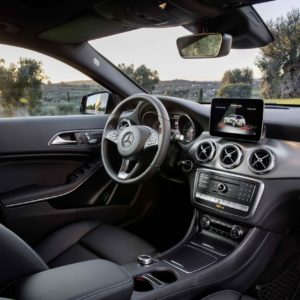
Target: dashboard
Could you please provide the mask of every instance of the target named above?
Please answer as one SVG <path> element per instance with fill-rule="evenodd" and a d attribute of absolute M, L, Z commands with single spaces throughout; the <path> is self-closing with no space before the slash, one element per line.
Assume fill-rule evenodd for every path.
<path fill-rule="evenodd" d="M 159 173 L 164 179 L 180 184 L 185 184 L 189 186 L 190 194 L 190 201 L 200 214 L 209 214 L 210 216 L 222 218 L 230 222 L 262 228 L 268 231 L 285 232 L 291 229 L 292 221 L 298 219 L 298 210 L 300 195 L 300 107 L 264 106 L 262 102 L 257 103 L 246 101 L 239 103 L 232 99 L 228 100 L 234 107 L 229 104 L 216 102 L 215 112 L 213 105 L 197 103 L 179 98 L 164 96 L 159 96 L 169 114 L 172 132 L 169 151 L 166 160 Z M 160 124 L 156 113 L 152 107 L 140 105 L 139 109 L 132 110 L 123 117 L 131 119 L 133 123 L 148 126 L 160 133 Z"/>

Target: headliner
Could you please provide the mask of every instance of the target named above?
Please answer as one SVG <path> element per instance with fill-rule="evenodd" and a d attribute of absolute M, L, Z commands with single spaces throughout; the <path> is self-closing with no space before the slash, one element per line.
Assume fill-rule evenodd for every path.
<path fill-rule="evenodd" d="M 253 8 L 248 4 L 254 4 L 270 0 L 237 0 L 168 0 L 164 1 L 158 0 L 87 0 L 83 1 L 57 0 L 45 0 L 38 2 L 31 0 L 11 0 L 0 3 L 0 21 L 1 39 L 4 43 L 7 37 L 10 41 L 15 38 L 47 40 L 55 43 L 70 44 L 79 44 L 89 40 L 103 37 L 135 29 L 149 27 L 153 28 L 183 26 L 193 32 L 201 32 L 205 30 L 230 33 L 233 37 L 233 48 L 246 48 L 261 47 L 272 41 L 272 37 L 262 21 Z"/>

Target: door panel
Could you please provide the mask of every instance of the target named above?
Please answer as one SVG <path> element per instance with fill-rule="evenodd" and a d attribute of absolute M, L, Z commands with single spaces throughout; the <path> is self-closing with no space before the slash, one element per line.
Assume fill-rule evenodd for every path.
<path fill-rule="evenodd" d="M 103 167 L 100 155 L 100 143 L 80 143 L 65 145 L 60 144 L 50 145 L 49 141 L 58 135 L 68 139 L 78 138 L 77 133 L 84 139 L 85 133 L 102 132 L 108 115 L 93 116 L 41 117 L 0 119 L 0 133 L 2 140 L 0 147 L 0 178 L 2 178 L 0 187 L 1 221 L 32 245 L 34 246 L 49 234 L 63 225 L 80 220 L 96 219 L 113 224 L 121 224 L 136 218 L 150 205 L 145 201 L 136 201 L 137 197 L 141 191 L 141 187 L 134 185 L 130 186 L 118 185 L 109 178 Z M 72 137 L 68 137 L 69 132 L 76 134 Z"/>
<path fill-rule="evenodd" d="M 89 115 L 80 115 L 76 116 L 48 117 L 4 118 L 6 119 L 0 119 L 0 133 L 1 139 L 0 154 L 5 155 L 35 153 L 64 153 L 68 152 L 79 153 L 97 153 L 100 148 L 90 145 L 54 145 L 50 146 L 48 145 L 51 139 L 57 134 L 62 132 L 88 130 L 103 129 L 105 125 L 108 115 L 95 116 Z M 1 156 L 2 159 L 6 157 Z"/>

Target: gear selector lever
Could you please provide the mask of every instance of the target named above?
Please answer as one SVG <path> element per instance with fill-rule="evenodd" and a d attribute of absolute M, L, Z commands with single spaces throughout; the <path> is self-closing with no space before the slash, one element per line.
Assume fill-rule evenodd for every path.
<path fill-rule="evenodd" d="M 143 266 L 147 266 L 153 263 L 153 258 L 149 255 L 139 255 L 137 261 L 139 265 Z"/>

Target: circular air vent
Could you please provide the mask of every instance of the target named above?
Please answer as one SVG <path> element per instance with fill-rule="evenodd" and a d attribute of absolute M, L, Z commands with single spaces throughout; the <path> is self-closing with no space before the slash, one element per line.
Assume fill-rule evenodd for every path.
<path fill-rule="evenodd" d="M 199 144 L 198 147 L 196 154 L 196 156 L 197 160 L 201 163 L 206 163 L 210 161 L 214 158 L 216 150 L 216 146 L 215 145 L 212 141 L 208 140 L 209 141 L 204 141 Z"/>
<path fill-rule="evenodd" d="M 239 146 L 238 146 L 234 144 L 227 144 L 229 145 L 225 145 L 222 150 L 220 156 L 220 162 L 223 167 L 229 169 L 236 167 L 241 163 L 243 155 L 243 153 Z"/>
<path fill-rule="evenodd" d="M 121 120 L 120 120 L 117 126 L 118 131 L 119 130 L 122 130 L 131 125 L 131 121 L 127 119 L 123 119 Z"/>
<path fill-rule="evenodd" d="M 264 174 L 270 171 L 274 168 L 275 164 L 275 158 L 273 154 L 270 150 L 266 149 L 258 149 L 253 152 L 250 156 L 248 161 L 249 167 L 252 172 L 256 174 Z"/>

